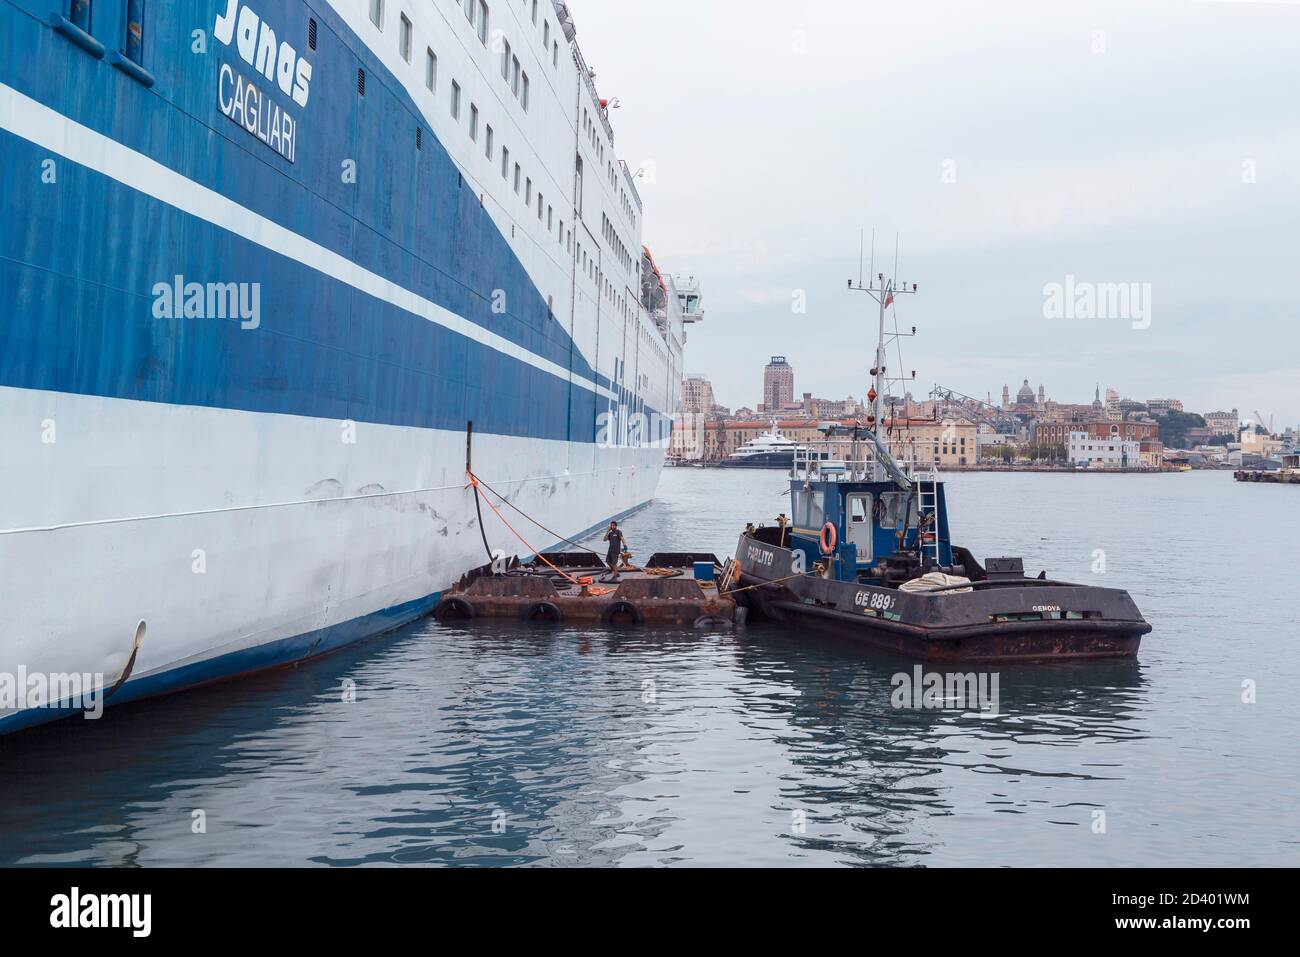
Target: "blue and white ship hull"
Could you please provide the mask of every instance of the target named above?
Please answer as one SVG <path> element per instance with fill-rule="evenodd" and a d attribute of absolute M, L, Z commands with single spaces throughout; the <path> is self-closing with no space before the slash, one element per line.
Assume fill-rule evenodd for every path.
<path fill-rule="evenodd" d="M 370 0 L 181 0 L 171 3 L 0 0 L 0 400 L 0 733 L 62 715 L 56 675 L 93 675 L 116 703 L 310 657 L 422 616 L 466 569 L 486 562 L 482 538 L 512 554 L 521 546 L 490 519 L 481 531 L 464 473 L 470 422 L 475 471 L 521 509 L 570 537 L 649 501 L 657 483 L 680 384 L 683 317 L 670 284 L 643 307 L 639 201 L 580 56 L 551 3 L 534 19 L 525 3 L 463 4 L 385 1 L 376 25 Z M 16 676 L 46 675 L 45 700 Z"/>

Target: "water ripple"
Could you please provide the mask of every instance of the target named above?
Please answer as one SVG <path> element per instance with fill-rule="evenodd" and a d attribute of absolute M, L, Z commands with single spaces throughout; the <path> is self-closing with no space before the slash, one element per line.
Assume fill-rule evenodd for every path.
<path fill-rule="evenodd" d="M 101 723 L 67 722 L 0 740 L 0 864 L 434 866 L 525 865 L 1136 865 L 1300 864 L 1294 819 L 1279 801 L 1298 785 L 1296 763 L 1279 751 L 1300 729 L 1286 696 L 1297 677 L 1291 597 L 1277 576 L 1252 575 L 1254 545 L 1239 534 L 1267 488 L 1236 488 L 1227 476 L 955 476 L 949 485 L 956 531 L 980 555 L 1014 551 L 1066 578 L 1090 579 L 1093 552 L 1107 552 L 1106 584 L 1130 588 L 1155 627 L 1138 661 L 1000 668 L 998 713 L 894 709 L 891 678 L 914 664 L 838 642 L 758 625 L 725 634 L 423 623 L 302 667 L 112 711 Z M 780 477 L 680 470 L 665 475 L 664 500 L 626 523 L 635 548 L 690 542 L 726 553 L 743 522 L 780 510 Z M 1272 509 L 1277 538 L 1296 540 L 1300 511 Z M 1241 700 L 1245 679 L 1261 688 L 1256 704 Z M 355 682 L 356 701 L 345 700 L 344 679 Z"/>

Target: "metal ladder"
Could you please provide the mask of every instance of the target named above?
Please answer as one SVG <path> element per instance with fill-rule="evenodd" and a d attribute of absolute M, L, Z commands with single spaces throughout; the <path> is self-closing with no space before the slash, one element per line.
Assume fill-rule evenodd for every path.
<path fill-rule="evenodd" d="M 915 479 L 918 490 L 918 525 L 921 518 L 928 514 L 931 518 L 931 523 L 927 529 L 931 538 L 928 542 L 923 536 L 921 543 L 921 552 L 923 559 L 928 560 L 936 566 L 939 564 L 939 525 L 937 484 L 938 480 L 937 471 L 932 468 L 917 475 Z"/>

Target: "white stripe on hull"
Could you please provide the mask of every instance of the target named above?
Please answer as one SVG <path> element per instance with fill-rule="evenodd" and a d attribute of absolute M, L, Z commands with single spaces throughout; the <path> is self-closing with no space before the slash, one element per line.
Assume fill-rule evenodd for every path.
<path fill-rule="evenodd" d="M 143 154 L 74 121 L 6 85 L 0 83 L 0 127 L 16 135 L 186 213 L 348 285 L 357 290 L 607 399 L 614 393 L 564 367 L 478 325 L 412 291 L 174 171 Z"/>
<path fill-rule="evenodd" d="M 464 474 L 465 433 L 359 424 L 355 445 L 344 444 L 337 421 L 177 406 L 0 388 L 0 465 L 9 480 L 0 510 L 0 607 L 5 608 L 6 634 L 0 649 L 0 672 L 119 673 L 139 620 L 149 624 L 132 680 L 364 617 L 443 590 L 468 569 L 487 561 Z M 475 470 L 523 509 L 568 536 L 649 500 L 658 481 L 661 449 L 600 450 L 593 446 L 478 434 L 474 442 Z M 527 550 L 485 509 L 489 542 L 513 555 Z M 517 527 L 540 549 L 555 544 L 523 520 Z M 53 444 L 42 444 L 42 422 L 56 425 Z"/>

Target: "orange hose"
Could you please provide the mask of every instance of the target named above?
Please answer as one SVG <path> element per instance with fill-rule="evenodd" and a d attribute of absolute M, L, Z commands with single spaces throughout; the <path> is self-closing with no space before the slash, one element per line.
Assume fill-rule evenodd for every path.
<path fill-rule="evenodd" d="M 508 521 L 484 493 L 482 499 L 512 533 L 529 549 L 530 553 L 535 555 L 566 580 L 579 588 L 588 587 L 590 596 L 599 597 L 612 593 L 615 589 L 606 589 L 591 587 L 594 583 L 590 577 L 576 578 L 556 566 L 546 558 L 544 554 L 529 543 Z M 477 490 L 481 487 L 478 479 L 468 468 L 466 472 L 471 486 Z"/>

